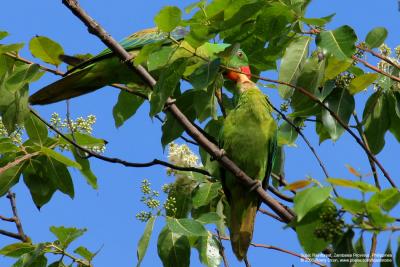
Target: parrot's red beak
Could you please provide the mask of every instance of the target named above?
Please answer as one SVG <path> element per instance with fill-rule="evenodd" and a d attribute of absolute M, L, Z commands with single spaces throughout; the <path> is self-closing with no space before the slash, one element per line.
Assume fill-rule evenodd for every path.
<path fill-rule="evenodd" d="M 228 70 L 225 76 L 226 76 L 226 78 L 236 82 L 239 78 L 239 74 L 243 73 L 244 74 L 250 79 L 251 78 L 251 74 L 250 67 L 248 66 L 243 66 L 241 67 L 237 70 L 241 72 L 237 72 L 230 70 Z"/>

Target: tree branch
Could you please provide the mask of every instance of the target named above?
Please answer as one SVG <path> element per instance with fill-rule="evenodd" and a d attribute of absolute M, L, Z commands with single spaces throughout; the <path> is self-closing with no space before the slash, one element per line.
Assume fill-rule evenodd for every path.
<path fill-rule="evenodd" d="M 354 60 L 360 62 L 364 65 L 372 70 L 390 78 L 391 79 L 397 82 L 400 82 L 400 78 L 392 75 L 388 73 L 387 73 L 380 69 L 372 65 L 366 61 L 353 55 L 352 58 Z"/>
<path fill-rule="evenodd" d="M 138 168 L 154 166 L 155 165 L 159 165 L 171 168 L 172 169 L 182 171 L 188 171 L 200 173 L 206 175 L 210 175 L 208 171 L 201 169 L 193 167 L 187 167 L 177 166 L 168 162 L 163 161 L 158 159 L 153 159 L 152 161 L 144 163 L 138 163 L 130 162 L 117 158 L 113 158 L 101 155 L 86 148 L 78 144 L 64 134 L 37 114 L 36 112 L 31 109 L 31 113 L 37 117 L 40 120 L 48 127 L 59 135 L 69 143 L 78 149 L 86 153 L 91 156 L 104 161 L 112 163 L 117 163 L 123 165 L 127 167 L 134 167 Z"/>
<path fill-rule="evenodd" d="M 224 265 L 225 267 L 229 267 L 229 264 L 226 256 L 224 247 L 222 242 L 220 233 L 217 228 L 216 233 L 218 234 L 216 235 L 218 239 L 219 243 L 219 251 L 224 263 Z"/>
<path fill-rule="evenodd" d="M 21 238 L 20 240 L 24 242 L 28 242 L 29 238 L 25 235 L 17 210 L 16 203 L 16 196 L 14 192 L 8 191 L 7 198 L 9 198 L 11 207 L 12 209 L 14 222 L 17 228 L 18 232 L 18 233 Z"/>
<path fill-rule="evenodd" d="M 388 58 L 374 51 L 373 50 L 361 45 L 356 45 L 357 48 L 361 50 L 365 51 L 382 60 L 397 68 L 398 69 L 400 69 L 400 65 L 397 64 Z"/>
<path fill-rule="evenodd" d="M 312 263 L 322 267 L 326 267 L 327 266 L 319 262 L 303 256 L 297 253 L 284 249 L 274 246 L 270 245 L 254 243 L 249 244 L 254 247 L 256 247 L 274 250 L 289 254 L 291 255 Z M 222 236 L 221 235 L 221 239 L 226 240 L 230 240 L 230 238 Z"/>
<path fill-rule="evenodd" d="M 207 139 L 188 119 L 179 109 L 171 98 L 167 98 L 165 110 L 171 112 L 173 115 L 191 137 L 212 156 L 219 161 L 222 166 L 232 173 L 249 188 L 254 186 L 254 180 L 247 175 L 214 144 Z M 88 28 L 89 32 L 99 37 L 104 44 L 105 44 L 129 67 L 138 73 L 143 80 L 151 87 L 155 87 L 156 81 L 142 65 L 134 66 L 131 61 L 132 57 L 119 43 L 115 40 L 96 22 L 79 6 L 77 0 L 62 0 L 63 4 L 73 12 Z M 294 217 L 294 211 L 289 211 L 280 203 L 270 196 L 259 186 L 254 191 L 260 196 L 261 200 L 265 203 L 286 222 L 291 221 Z"/>

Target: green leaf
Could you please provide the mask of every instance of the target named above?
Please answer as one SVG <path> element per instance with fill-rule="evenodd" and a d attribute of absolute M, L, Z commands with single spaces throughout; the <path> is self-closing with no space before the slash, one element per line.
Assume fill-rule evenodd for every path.
<path fill-rule="evenodd" d="M 334 12 L 333 14 L 320 18 L 300 18 L 300 21 L 304 22 L 304 23 L 313 25 L 318 26 L 323 26 L 331 21 L 331 19 L 336 15 Z"/>
<path fill-rule="evenodd" d="M 166 6 L 155 16 L 154 21 L 155 23 L 160 30 L 166 32 L 170 32 L 180 24 L 181 20 L 182 13 L 180 9 L 178 7 L 174 6 Z"/>
<path fill-rule="evenodd" d="M 382 258 L 382 260 L 380 264 L 380 267 L 395 267 L 394 263 L 393 254 L 391 248 L 391 239 L 389 238 L 388 242 L 387 247 L 384 254 Z"/>
<path fill-rule="evenodd" d="M 50 230 L 57 238 L 60 243 L 62 248 L 64 249 L 68 247 L 71 242 L 72 242 L 84 234 L 87 230 L 85 229 L 72 228 L 68 228 L 63 226 L 58 227 L 54 226 L 50 226 Z"/>
<path fill-rule="evenodd" d="M 189 267 L 190 263 L 190 246 L 189 239 L 185 236 L 171 231 L 165 226 L 159 235 L 157 244 L 157 248 L 158 254 L 162 262 L 164 267 Z"/>
<path fill-rule="evenodd" d="M 364 244 L 363 235 L 361 234 L 359 239 L 357 241 L 354 246 L 355 253 L 359 255 L 354 258 L 359 259 L 359 262 L 356 262 L 354 266 L 355 267 L 368 267 L 368 265 L 366 261 L 365 263 L 366 258 L 366 254 L 367 255 L 365 251 Z"/>
<path fill-rule="evenodd" d="M 348 187 L 357 189 L 363 192 L 378 192 L 379 190 L 378 188 L 373 185 L 369 184 L 365 182 L 359 181 L 354 181 L 345 179 L 335 178 L 327 178 L 327 181 L 332 184 L 338 186 Z"/>
<path fill-rule="evenodd" d="M 181 136 L 184 130 L 182 126 L 174 116 L 169 112 L 166 114 L 166 119 L 162 127 L 162 136 L 161 141 L 163 148 L 168 144 L 176 139 Z M 185 115 L 190 121 L 194 121 L 196 117 L 196 112 L 194 106 L 195 106 L 194 102 L 196 93 L 192 90 L 185 91 L 177 100 L 176 104 L 178 107 Z"/>
<path fill-rule="evenodd" d="M 0 45 L 0 55 L 3 54 L 10 52 L 17 52 L 24 47 L 24 43 L 15 43 L 17 44 L 4 45 Z"/>
<path fill-rule="evenodd" d="M 216 223 L 220 222 L 221 218 L 221 216 L 216 212 L 207 212 L 209 213 L 205 213 L 199 216 L 196 220 L 197 221 L 203 224 L 209 224 Z"/>
<path fill-rule="evenodd" d="M 50 267 L 68 267 L 61 261 L 58 260 L 54 262 L 47 266 Z"/>
<path fill-rule="evenodd" d="M 63 48 L 59 44 L 52 40 L 46 37 L 42 36 L 38 36 L 31 39 L 29 44 L 29 48 L 33 56 L 42 60 L 47 63 L 57 66 L 61 64 L 62 62 L 59 58 L 60 55 L 64 54 L 64 52 Z"/>
<path fill-rule="evenodd" d="M 46 125 L 41 121 L 34 115 L 31 112 L 27 117 L 24 124 L 25 128 L 26 131 L 30 139 L 36 143 L 41 146 L 43 146 L 48 136 L 48 131 Z"/>
<path fill-rule="evenodd" d="M 319 227 L 321 227 L 324 222 L 322 222 L 320 214 L 322 213 L 328 204 L 324 204 L 329 202 L 329 206 L 333 204 L 328 201 L 318 206 L 314 209 L 305 215 L 305 217 L 298 223 L 296 223 L 296 232 L 300 243 L 306 253 L 318 253 L 325 249 L 330 242 L 330 240 L 325 240 L 316 236 L 315 235 L 315 230 Z"/>
<path fill-rule="evenodd" d="M 196 208 L 207 204 L 216 197 L 218 196 L 218 192 L 221 188 L 221 184 L 219 183 L 202 183 L 201 185 L 200 183 L 198 190 L 194 193 L 193 200 L 193 206 Z"/>
<path fill-rule="evenodd" d="M 385 144 L 385 140 L 384 137 L 387 130 L 389 129 L 390 125 L 389 103 L 387 100 L 386 94 L 380 94 L 379 92 L 375 92 L 375 93 L 371 95 L 366 104 L 364 109 L 363 116 L 363 120 L 365 123 L 365 135 L 368 142 L 369 147 L 372 153 L 377 154 L 382 150 Z"/>
<path fill-rule="evenodd" d="M 351 81 L 349 86 L 348 89 L 351 95 L 352 94 L 353 95 L 365 89 L 373 83 L 379 76 L 378 74 L 374 73 L 368 73 L 356 77 Z"/>
<path fill-rule="evenodd" d="M 8 36 L 10 34 L 8 32 L 4 31 L 0 31 L 0 40 L 1 40 Z"/>
<path fill-rule="evenodd" d="M 77 170 L 81 170 L 81 168 L 80 164 L 75 161 L 74 161 L 55 151 L 47 147 L 41 147 L 41 151 L 46 155 L 49 157 L 50 157 L 67 166 L 73 167 L 79 169 Z"/>
<path fill-rule="evenodd" d="M 89 251 L 86 247 L 80 246 L 74 250 L 74 254 L 75 253 L 81 256 L 88 261 L 92 261 L 92 260 L 96 254 L 97 253 L 93 253 Z"/>
<path fill-rule="evenodd" d="M 297 216 L 297 221 L 301 221 L 308 212 L 328 199 L 329 195 L 330 195 L 331 189 L 330 187 L 318 188 L 320 187 L 312 187 L 297 193 L 294 199 L 294 211 L 296 212 Z"/>
<path fill-rule="evenodd" d="M 150 54 L 147 60 L 147 67 L 148 71 L 152 71 L 158 69 L 159 69 L 165 66 L 170 62 L 172 54 L 175 50 L 173 47 L 169 46 L 165 46 L 160 49 Z"/>
<path fill-rule="evenodd" d="M 80 171 L 82 175 L 86 178 L 87 183 L 94 189 L 98 189 L 97 178 L 92 171 L 90 167 L 90 163 L 88 159 L 84 158 L 83 158 L 77 153 L 76 149 L 73 149 L 73 154 L 76 161 L 81 167 Z"/>
<path fill-rule="evenodd" d="M 365 203 L 361 201 L 343 198 L 341 197 L 339 197 L 334 200 L 340 205 L 341 205 L 343 209 L 348 211 L 353 214 L 361 214 L 365 212 Z"/>
<path fill-rule="evenodd" d="M 383 44 L 388 34 L 386 28 L 382 27 L 376 27 L 369 32 L 366 37 L 366 41 L 365 41 L 369 48 L 376 48 Z"/>
<path fill-rule="evenodd" d="M 19 66 L 18 66 L 8 78 L 5 84 L 5 87 L 11 92 L 15 92 L 21 90 L 28 84 L 36 80 L 40 69 L 39 65 L 35 64 L 24 64 Z"/>
<path fill-rule="evenodd" d="M 336 255 L 353 255 L 354 251 L 353 245 L 352 244 L 352 240 L 354 236 L 354 233 L 352 229 L 346 230 L 348 231 L 334 240 L 333 241 L 333 249 Z M 339 261 L 332 263 L 331 267 L 353 267 L 353 263 L 348 262 L 344 261 L 340 261 L 339 257 Z"/>
<path fill-rule="evenodd" d="M 279 73 L 279 80 L 285 82 L 292 84 L 294 84 L 299 76 L 308 54 L 310 41 L 312 41 L 310 37 L 304 36 L 294 40 L 286 49 L 284 55 L 282 58 Z M 294 89 L 284 85 L 279 85 L 278 88 L 280 96 L 285 99 L 289 98 L 292 94 Z"/>
<path fill-rule="evenodd" d="M 331 54 L 327 59 L 327 65 L 325 70 L 325 74 L 324 81 L 327 81 L 336 78 L 336 76 L 345 71 L 351 66 L 352 66 L 353 61 L 349 59 L 340 60 Z"/>
<path fill-rule="evenodd" d="M 138 109 L 142 104 L 144 102 L 143 98 L 124 91 L 121 91 L 118 97 L 118 101 L 114 107 L 113 108 L 113 115 L 115 123 L 115 126 L 118 128 L 123 125 L 123 123 L 135 114 Z"/>
<path fill-rule="evenodd" d="M 389 188 L 383 190 L 376 193 L 370 198 L 369 202 L 374 204 L 377 205 L 383 209 L 383 210 L 388 211 L 392 210 L 400 201 L 400 193 L 397 189 L 393 188 Z"/>
<path fill-rule="evenodd" d="M 279 126 L 278 131 L 278 145 L 280 146 L 284 145 L 291 146 L 295 147 L 296 146 L 295 142 L 298 136 L 298 133 L 294 127 L 286 121 L 283 121 L 281 125 Z M 302 123 L 301 119 L 296 118 L 291 122 L 295 125 L 298 126 Z"/>
<path fill-rule="evenodd" d="M 1 138 L 0 141 L 0 154 L 4 154 L 10 152 L 15 152 L 19 150 L 19 148 L 12 142 L 10 138 L 6 137 L 8 138 Z"/>
<path fill-rule="evenodd" d="M 316 43 L 320 48 L 324 49 L 340 60 L 345 60 L 353 55 L 355 51 L 355 42 L 357 41 L 357 37 L 354 31 L 350 26 L 344 25 L 334 30 L 328 31 L 324 31 L 319 34 L 316 39 Z"/>
<path fill-rule="evenodd" d="M 134 59 L 134 63 L 136 64 L 140 64 L 145 63 L 148 59 L 149 55 L 156 51 L 157 50 L 159 50 L 164 42 L 164 40 L 161 41 L 152 43 L 151 43 L 144 45 L 139 52 L 139 53 Z"/>
<path fill-rule="evenodd" d="M 168 227 L 172 232 L 187 236 L 189 237 L 194 236 L 207 236 L 207 232 L 203 225 L 199 222 L 195 221 L 196 220 L 186 218 L 180 219 L 171 218 L 167 218 L 167 225 Z"/>
<path fill-rule="evenodd" d="M 379 206 L 372 202 L 367 202 L 366 205 L 367 215 L 371 224 L 375 227 L 378 228 L 384 228 L 389 224 L 395 222 L 395 218 L 383 213 L 379 207 Z"/>
<path fill-rule="evenodd" d="M 155 86 L 150 98 L 150 105 L 151 103 L 150 112 L 150 116 L 154 116 L 162 110 L 166 101 L 174 92 L 177 86 L 179 86 L 179 82 L 183 73 L 185 70 L 187 63 L 186 59 L 178 59 L 165 69 L 160 76 L 158 81 Z"/>
<path fill-rule="evenodd" d="M 21 162 L 20 162 L 14 166 L 3 169 L 0 172 L 0 196 L 2 196 L 7 193 L 10 188 L 17 183 L 18 183 L 20 176 L 22 172 L 26 166 L 27 165 L 25 160 Z M 17 157 L 15 160 L 19 160 Z"/>
<path fill-rule="evenodd" d="M 102 146 L 106 144 L 106 140 L 98 138 L 91 136 L 91 135 L 78 132 L 74 132 L 74 135 L 70 134 L 65 134 L 65 136 L 69 138 L 71 140 L 75 140 L 78 145 L 89 148 L 97 146 Z M 73 146 L 68 141 L 61 137 L 60 136 L 59 143 L 59 144 Z"/>
<path fill-rule="evenodd" d="M 221 63 L 219 59 L 216 59 L 204 64 L 195 70 L 188 78 L 188 79 L 193 86 L 195 90 L 206 90 L 207 87 L 216 79 L 220 66 Z"/>
<path fill-rule="evenodd" d="M 147 223 L 144 231 L 143 234 L 138 243 L 137 250 L 137 258 L 138 260 L 137 267 L 140 266 L 141 263 L 146 253 L 153 230 L 154 225 L 156 217 L 154 216 L 152 216 L 148 221 Z"/>
<path fill-rule="evenodd" d="M 36 245 L 33 251 L 21 255 L 18 261 L 11 266 L 16 267 L 46 267 L 47 265 L 47 260 L 45 256 L 44 257 L 45 249 L 45 245 L 47 244 L 41 243 L 40 243 Z"/>
<path fill-rule="evenodd" d="M 15 244 L 11 244 L 4 247 L 0 250 L 0 254 L 8 257 L 12 257 L 17 258 L 23 255 L 23 254 L 31 252 L 35 250 L 36 246 L 33 245 L 28 243 L 13 243 Z"/>
<path fill-rule="evenodd" d="M 347 90 L 343 88 L 335 88 L 331 94 L 325 99 L 324 104 L 340 117 L 340 119 L 346 124 L 348 123 L 355 106 L 355 102 L 353 96 L 349 94 Z M 338 122 L 330 113 L 329 111 L 323 108 L 321 116 L 323 125 L 330 135 L 330 136 L 334 142 L 344 133 L 344 129 Z"/>
<path fill-rule="evenodd" d="M 222 259 L 222 258 L 219 251 L 219 243 L 217 239 L 211 234 L 209 232 L 208 236 L 201 237 L 196 240 L 195 246 L 199 253 L 199 258 L 201 263 L 206 266 L 209 267 L 216 267 L 220 266 Z"/>

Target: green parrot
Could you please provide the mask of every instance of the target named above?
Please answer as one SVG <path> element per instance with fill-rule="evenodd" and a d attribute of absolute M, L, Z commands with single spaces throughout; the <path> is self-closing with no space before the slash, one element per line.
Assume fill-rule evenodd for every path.
<path fill-rule="evenodd" d="M 237 81 L 238 101 L 236 107 L 227 115 L 220 133 L 220 145 L 226 155 L 238 165 L 248 176 L 252 178 L 266 189 L 272 169 L 272 165 L 276 151 L 277 143 L 277 126 L 271 114 L 272 108 L 269 104 L 265 96 L 258 87 L 243 74 L 239 74 Z M 232 248 L 238 259 L 241 260 L 245 257 L 252 239 L 256 213 L 261 203 L 257 194 L 250 189 L 247 188 L 231 173 L 221 169 L 220 172 L 222 185 L 230 207 L 230 219 L 228 223 Z"/>
<path fill-rule="evenodd" d="M 29 102 L 34 105 L 37 104 L 44 105 L 68 99 L 92 92 L 103 87 L 114 83 L 123 84 L 135 84 L 142 88 L 146 88 L 146 86 L 139 76 L 126 66 L 109 48 L 99 54 L 89 59 L 69 70 L 63 78 L 43 88 L 29 97 Z M 192 48 L 188 43 L 184 41 L 184 37 L 188 33 L 184 27 L 178 27 L 169 34 L 161 32 L 156 28 L 146 29 L 135 33 L 124 39 L 120 44 L 135 58 L 139 53 L 141 48 L 145 45 L 158 43 L 161 47 L 169 45 L 177 49 L 173 52 L 169 59 L 171 62 L 181 57 L 191 57 L 192 65 L 196 64 L 196 60 L 201 63 L 205 63 L 201 57 L 205 57 L 211 59 L 210 55 L 217 58 L 217 54 L 223 51 L 231 45 L 227 44 L 217 44 L 207 43 L 196 49 Z M 246 55 L 240 49 L 236 49 L 235 53 L 221 62 L 229 67 L 237 69 L 250 75 L 250 71 Z M 227 78 L 233 80 L 237 78 L 231 71 L 225 73 Z M 199 57 L 194 57 L 189 51 L 195 51 Z M 151 72 L 157 77 L 157 69 Z"/>

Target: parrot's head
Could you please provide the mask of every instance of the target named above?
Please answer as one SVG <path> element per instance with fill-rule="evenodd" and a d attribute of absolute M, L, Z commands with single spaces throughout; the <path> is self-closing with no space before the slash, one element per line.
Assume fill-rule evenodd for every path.
<path fill-rule="evenodd" d="M 239 76 L 240 72 L 245 74 L 248 78 L 251 78 L 251 73 L 249 65 L 247 56 L 246 55 L 241 49 L 237 49 L 227 60 L 225 64 L 227 67 L 233 69 L 235 69 L 239 72 L 231 71 L 233 70 L 228 70 L 224 73 L 226 78 L 235 82 L 239 79 Z"/>

